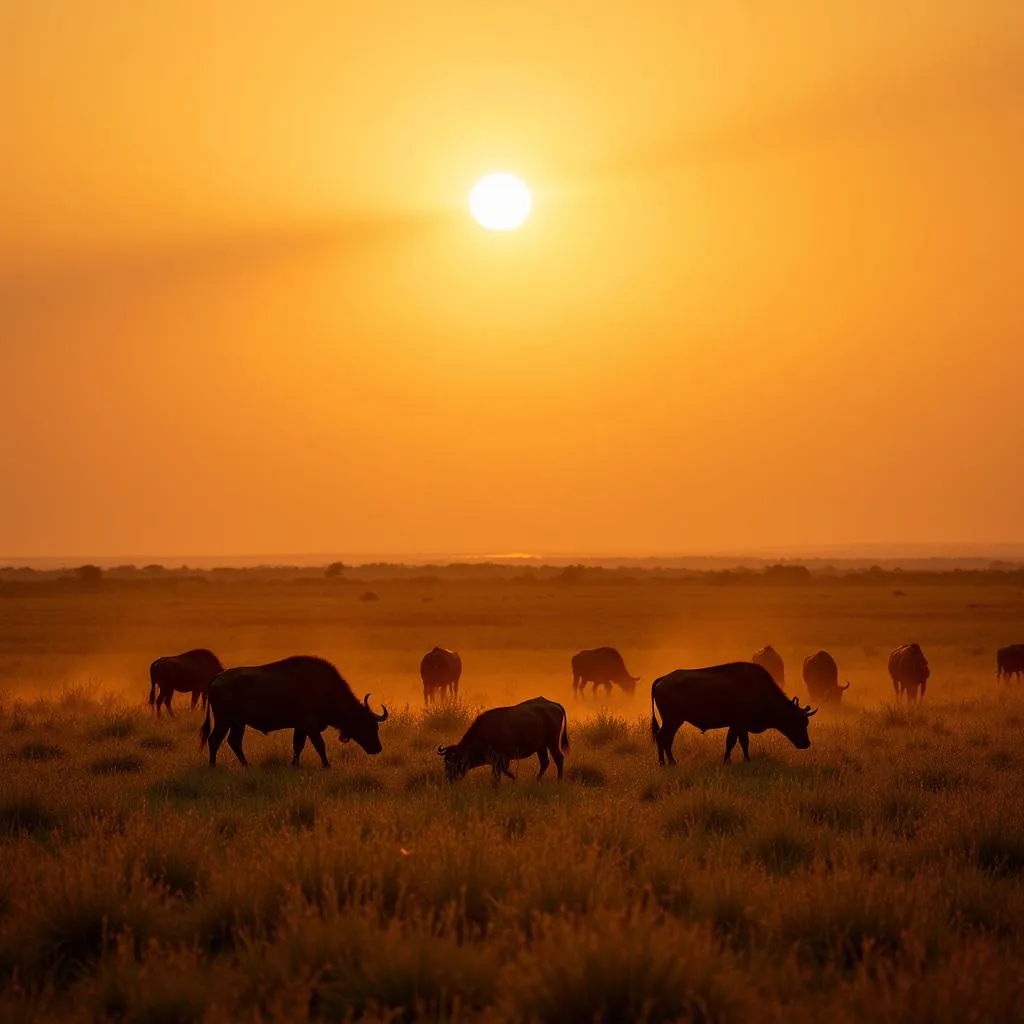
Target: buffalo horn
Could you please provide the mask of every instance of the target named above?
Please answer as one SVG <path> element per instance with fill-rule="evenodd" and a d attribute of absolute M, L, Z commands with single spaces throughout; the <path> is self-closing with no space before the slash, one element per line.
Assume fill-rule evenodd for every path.
<path fill-rule="evenodd" d="M 811 717 L 817 713 L 817 709 L 811 709 L 810 705 L 806 705 L 803 709 L 807 717 Z"/>
<path fill-rule="evenodd" d="M 850 681 L 846 681 L 846 685 L 841 687 L 839 687 L 839 689 L 844 691 L 850 688 Z"/>
<path fill-rule="evenodd" d="M 386 706 L 382 705 L 383 713 L 379 715 L 375 713 L 373 713 L 369 703 L 370 694 L 368 692 L 364 697 L 363 703 L 367 710 L 370 711 L 378 722 L 382 722 L 386 720 L 389 714 Z"/>

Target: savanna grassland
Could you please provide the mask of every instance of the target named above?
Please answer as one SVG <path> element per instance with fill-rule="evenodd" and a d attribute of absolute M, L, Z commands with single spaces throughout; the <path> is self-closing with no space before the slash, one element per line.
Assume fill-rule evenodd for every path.
<path fill-rule="evenodd" d="M 239 1020 L 748 1021 L 1004 1021 L 1024 1019 L 1024 690 L 994 680 L 994 648 L 1024 638 L 1024 596 L 1018 586 L 910 585 L 712 586 L 695 582 L 583 587 L 505 582 L 374 582 L 375 600 L 361 600 L 366 585 L 327 581 L 135 588 L 103 584 L 93 594 L 32 588 L 0 601 L 0 1020 L 235 1021 Z M 155 720 L 146 703 L 150 659 L 207 645 L 227 664 L 263 662 L 294 653 L 318 653 L 334 661 L 356 691 L 392 708 L 376 759 L 326 736 L 334 767 L 325 773 L 308 746 L 300 770 L 289 767 L 290 735 L 246 734 L 247 773 L 225 746 L 213 772 L 198 748 L 199 717 L 178 694 L 174 719 Z M 776 733 L 751 738 L 752 764 L 721 765 L 725 733 L 679 732 L 674 769 L 659 770 L 650 736 L 649 681 L 670 669 L 744 657 L 767 642 L 786 658 L 790 693 L 805 697 L 798 662 L 821 646 L 833 652 L 850 687 L 843 710 L 811 720 L 812 749 L 801 753 Z M 446 787 L 435 747 L 458 738 L 475 709 L 539 693 L 566 704 L 571 742 L 564 781 L 535 781 L 536 761 L 519 764 L 518 781 L 493 789 L 486 768 Z M 572 703 L 569 657 L 576 649 L 616 644 L 641 682 L 637 694 Z M 420 655 L 436 643 L 461 650 L 465 666 L 460 704 L 423 712 L 417 670 Z M 911 639 L 921 642 L 933 669 L 923 708 L 896 707 L 885 668 L 888 650 Z"/>

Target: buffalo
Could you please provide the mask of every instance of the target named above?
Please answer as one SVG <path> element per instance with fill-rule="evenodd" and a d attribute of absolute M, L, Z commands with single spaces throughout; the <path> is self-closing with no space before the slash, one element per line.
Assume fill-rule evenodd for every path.
<path fill-rule="evenodd" d="M 450 783 L 459 780 L 471 769 L 490 764 L 495 787 L 499 784 L 502 775 L 514 779 L 508 768 L 511 761 L 537 756 L 540 764 L 538 779 L 543 776 L 549 765 L 549 755 L 554 760 L 559 780 L 563 777 L 563 752 L 569 749 L 566 711 L 562 705 L 542 697 L 536 697 L 513 706 L 494 708 L 483 712 L 477 717 L 457 744 L 438 747 L 438 755 L 444 758 L 446 778 Z"/>
<path fill-rule="evenodd" d="M 651 731 L 658 750 L 659 764 L 676 764 L 671 748 L 678 729 L 687 722 L 704 732 L 710 729 L 727 728 L 724 763 L 730 763 L 733 748 L 738 739 L 745 759 L 749 761 L 749 733 L 759 734 L 769 729 L 779 730 L 797 749 L 807 749 L 811 744 L 808 732 L 808 719 L 817 712 L 808 705 L 801 707 L 797 698 L 788 698 L 764 667 L 748 662 L 738 662 L 697 669 L 679 669 L 655 680 L 651 687 L 652 710 Z M 661 713 L 662 723 L 659 727 L 656 711 Z"/>
<path fill-rule="evenodd" d="M 828 652 L 822 650 L 804 659 L 803 676 L 811 700 L 819 704 L 839 704 L 843 694 L 850 686 L 849 681 L 843 686 L 838 685 L 838 669 L 835 660 Z"/>
<path fill-rule="evenodd" d="M 1024 644 L 1014 644 L 998 649 L 997 654 L 997 680 L 1005 677 L 1008 682 L 1013 675 L 1019 681 L 1021 676 L 1024 672 Z"/>
<path fill-rule="evenodd" d="M 919 697 L 923 699 L 930 674 L 928 663 L 920 646 L 915 642 L 896 648 L 889 656 L 888 669 L 897 699 L 905 694 L 911 702 Z"/>
<path fill-rule="evenodd" d="M 307 656 L 295 656 L 266 665 L 228 669 L 214 678 L 209 687 L 209 706 L 200 733 L 201 748 L 209 742 L 209 764 L 215 766 L 217 752 L 226 735 L 229 745 L 243 767 L 249 766 L 241 744 L 247 725 L 264 734 L 283 729 L 294 729 L 292 765 L 298 768 L 300 755 L 308 737 L 326 769 L 330 767 L 322 733 L 328 727 L 337 729 L 342 743 L 353 739 L 367 754 L 378 754 L 382 750 L 378 726 L 389 718 L 387 707 L 378 715 L 370 709 L 368 693 L 360 703 L 334 666 L 324 659 Z M 211 733 L 211 711 L 214 723 Z"/>
<path fill-rule="evenodd" d="M 222 664 L 212 652 L 206 649 L 194 649 L 178 655 L 161 657 L 153 661 L 150 667 L 151 685 L 148 704 L 155 706 L 158 719 L 161 714 L 161 705 L 166 706 L 168 713 L 173 715 L 171 700 L 175 692 L 191 693 L 191 709 L 195 708 L 201 698 L 204 711 L 208 702 L 208 690 L 211 679 L 224 670 Z"/>
<path fill-rule="evenodd" d="M 631 695 L 635 692 L 635 687 L 640 677 L 630 675 L 618 650 L 610 647 L 579 651 L 572 659 L 574 696 L 585 696 L 586 683 L 592 682 L 594 695 L 599 685 L 606 687 L 606 695 L 610 694 L 613 682 Z"/>
<path fill-rule="evenodd" d="M 767 670 L 773 679 L 780 688 L 785 686 L 785 673 L 783 659 L 773 647 L 768 645 L 755 652 L 751 659 L 753 663 L 761 666 Z"/>
<path fill-rule="evenodd" d="M 459 682 L 462 670 L 462 660 L 457 652 L 435 646 L 431 651 L 424 655 L 421 661 L 420 672 L 423 685 L 424 705 L 434 700 L 448 696 L 457 699 Z"/>

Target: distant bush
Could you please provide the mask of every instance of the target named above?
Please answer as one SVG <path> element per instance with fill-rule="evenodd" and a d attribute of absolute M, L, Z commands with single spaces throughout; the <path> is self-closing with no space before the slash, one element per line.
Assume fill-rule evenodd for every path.
<path fill-rule="evenodd" d="M 77 568 L 74 572 L 74 577 L 77 583 L 84 589 L 97 589 L 102 584 L 104 577 L 104 572 L 99 566 L 88 564 Z"/>
<path fill-rule="evenodd" d="M 325 577 L 329 578 L 338 578 L 343 575 L 346 567 L 342 562 L 333 562 L 327 566 L 324 572 Z"/>

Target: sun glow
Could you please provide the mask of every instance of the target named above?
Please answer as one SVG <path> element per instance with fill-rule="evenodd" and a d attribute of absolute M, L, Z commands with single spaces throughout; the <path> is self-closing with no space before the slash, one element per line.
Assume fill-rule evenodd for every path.
<path fill-rule="evenodd" d="M 475 184 L 470 193 L 469 206 L 473 218 L 484 228 L 495 231 L 509 231 L 518 228 L 528 217 L 532 204 L 532 197 L 529 188 L 521 179 L 512 174 L 500 172 L 486 175 Z"/>

